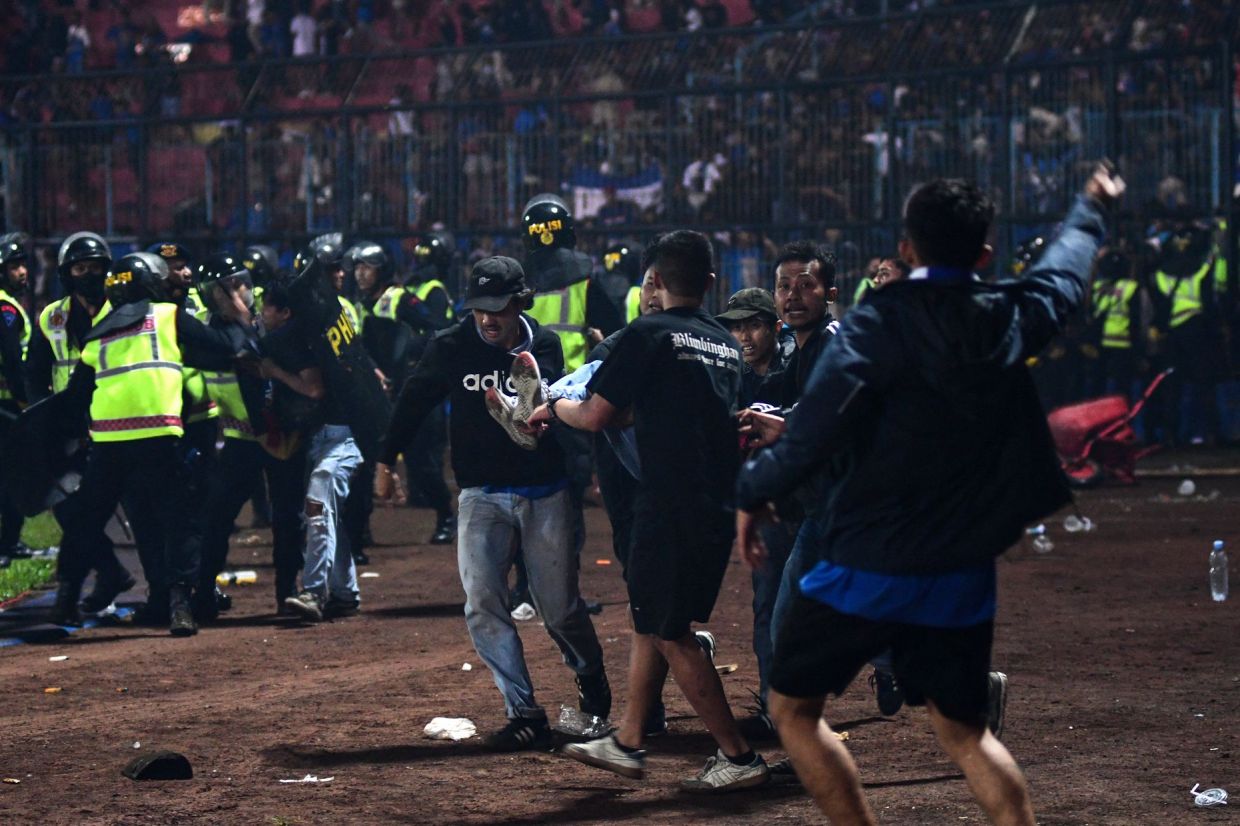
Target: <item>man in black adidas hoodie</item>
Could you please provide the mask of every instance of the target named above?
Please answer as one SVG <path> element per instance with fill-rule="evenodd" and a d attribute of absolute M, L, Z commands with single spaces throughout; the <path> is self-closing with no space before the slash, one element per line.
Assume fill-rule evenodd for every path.
<path fill-rule="evenodd" d="M 517 353 L 532 353 L 544 378 L 555 380 L 563 371 L 563 353 L 558 337 L 525 314 L 533 298 L 518 261 L 498 256 L 480 260 L 471 271 L 464 307 L 472 312 L 459 323 L 436 334 L 400 393 L 376 472 L 376 496 L 384 500 L 392 495 L 391 465 L 424 420 L 447 397 L 451 403 L 450 434 L 454 475 L 461 488 L 458 511 L 458 564 L 467 599 L 465 610 L 468 629 L 478 654 L 487 663 L 504 698 L 509 725 L 487 739 L 488 746 L 497 751 L 515 751 L 550 746 L 550 733 L 545 712 L 536 702 L 520 639 L 510 614 L 507 579 L 513 560 L 513 539 L 519 535 L 529 575 L 531 595 L 547 629 L 576 675 L 582 712 L 604 718 L 610 713 L 611 698 L 599 643 L 578 589 L 578 558 L 571 542 L 571 508 L 563 453 L 553 440 L 540 440 L 529 450 L 519 447 L 486 410 L 485 393 L 491 387 L 515 395 L 509 372 Z"/>

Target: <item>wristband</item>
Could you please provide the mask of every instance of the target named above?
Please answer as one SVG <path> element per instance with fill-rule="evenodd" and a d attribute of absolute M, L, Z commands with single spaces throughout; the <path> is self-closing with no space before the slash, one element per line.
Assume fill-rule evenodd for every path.
<path fill-rule="evenodd" d="M 555 406 L 556 402 L 560 401 L 562 397 L 553 397 L 547 401 L 547 407 L 550 421 L 563 423 L 562 421 L 556 413 L 555 410 Z"/>

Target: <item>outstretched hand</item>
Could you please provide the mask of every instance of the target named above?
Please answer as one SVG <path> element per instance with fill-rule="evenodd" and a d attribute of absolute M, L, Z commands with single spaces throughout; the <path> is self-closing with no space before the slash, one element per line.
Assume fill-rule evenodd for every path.
<path fill-rule="evenodd" d="M 1086 196 L 1096 200 L 1104 206 L 1109 207 L 1119 200 L 1126 189 L 1126 184 L 1118 174 L 1113 164 L 1109 161 L 1103 160 L 1097 167 L 1085 185 L 1084 192 Z"/>
<path fill-rule="evenodd" d="M 768 447 L 780 438 L 784 432 L 786 425 L 785 419 L 773 414 L 760 412 L 750 408 L 746 408 L 738 413 L 739 432 L 744 440 L 745 448 L 759 448 Z"/>

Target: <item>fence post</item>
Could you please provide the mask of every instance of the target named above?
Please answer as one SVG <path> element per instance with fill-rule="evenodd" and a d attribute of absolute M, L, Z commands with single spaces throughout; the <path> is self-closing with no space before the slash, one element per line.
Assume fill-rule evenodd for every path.
<path fill-rule="evenodd" d="M 997 262 L 1011 261 L 1013 228 L 1016 206 L 1014 160 L 1014 148 L 1012 138 L 1014 115 L 1011 94 L 1013 79 L 1009 67 L 1005 64 L 1001 70 L 1000 110 L 999 114 L 1000 132 L 998 146 L 993 160 L 999 165 L 1000 185 L 1002 189 L 1000 231 L 996 239 L 998 243 Z M 996 265 L 996 275 L 1003 275 L 1002 266 Z"/>
<path fill-rule="evenodd" d="M 1236 119 L 1235 104 L 1236 96 L 1233 47 L 1231 41 L 1225 38 L 1221 44 L 1222 60 L 1223 93 L 1222 110 L 1224 114 L 1223 147 L 1223 159 L 1222 168 L 1226 174 L 1222 196 L 1224 201 L 1227 226 L 1225 237 L 1229 284 L 1232 302 L 1240 300 L 1240 255 L 1237 250 L 1236 201 L 1234 194 L 1237 180 L 1236 157 Z M 1240 330 L 1232 329 L 1232 336 L 1240 335 Z"/>
<path fill-rule="evenodd" d="M 149 176 L 150 124 L 145 122 L 139 127 L 138 136 L 138 175 L 139 187 L 138 191 L 139 225 L 140 236 L 144 239 L 150 237 L 149 224 L 149 198 L 144 195 L 152 191 Z M 109 162 L 107 171 L 109 187 L 111 182 L 111 166 Z M 109 193 L 108 209 L 110 214 L 112 207 L 111 193 Z M 112 234 L 112 226 L 108 227 L 108 234 Z"/>
<path fill-rule="evenodd" d="M 244 115 L 239 119 L 240 155 L 240 233 L 240 242 L 242 249 L 248 244 L 249 234 L 250 206 L 249 179 L 249 158 L 248 135 L 249 123 Z"/>
<path fill-rule="evenodd" d="M 28 173 L 24 181 L 26 189 L 25 197 L 28 211 L 27 225 L 31 233 L 44 236 L 49 235 L 48 226 L 39 226 L 38 201 L 38 195 L 39 157 L 36 149 L 35 130 L 32 125 L 24 132 L 25 154 L 27 161 Z"/>

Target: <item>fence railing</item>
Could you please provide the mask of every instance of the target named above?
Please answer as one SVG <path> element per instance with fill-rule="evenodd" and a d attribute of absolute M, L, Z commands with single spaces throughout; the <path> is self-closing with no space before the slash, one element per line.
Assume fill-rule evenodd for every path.
<path fill-rule="evenodd" d="M 894 252 L 901 200 L 916 182 L 943 175 L 976 178 L 1002 205 L 996 241 L 1000 261 L 1025 236 L 1050 229 L 1099 156 L 1116 158 L 1130 179 L 1130 217 L 1140 223 L 1177 210 L 1231 219 L 1237 178 L 1234 61 L 1228 26 L 1175 49 L 1133 51 L 1133 21 L 1153 8 L 1141 0 L 1106 0 L 1088 3 L 1012 4 L 756 31 L 666 35 L 143 72 L 3 79 L 0 86 L 11 101 L 30 88 L 70 113 L 68 119 L 0 126 L 0 200 L 5 228 L 27 231 L 46 244 L 82 228 L 135 244 L 170 235 L 203 249 L 260 240 L 291 248 L 329 229 L 397 243 L 436 225 L 452 229 L 464 249 L 510 242 L 524 201 L 539 191 L 558 191 L 575 204 L 585 247 L 687 225 L 709 230 L 719 241 L 724 290 L 741 285 L 761 272 L 775 242 L 813 236 L 836 246 L 847 279 L 856 279 L 869 258 Z M 1082 20 L 1121 41 L 1080 55 Z"/>

